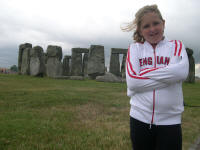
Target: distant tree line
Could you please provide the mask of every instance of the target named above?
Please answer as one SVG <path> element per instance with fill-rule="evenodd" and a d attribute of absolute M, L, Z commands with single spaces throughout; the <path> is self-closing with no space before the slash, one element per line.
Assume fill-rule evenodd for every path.
<path fill-rule="evenodd" d="M 10 70 L 14 72 L 18 72 L 18 67 L 16 65 L 12 65 L 10 68 Z"/>

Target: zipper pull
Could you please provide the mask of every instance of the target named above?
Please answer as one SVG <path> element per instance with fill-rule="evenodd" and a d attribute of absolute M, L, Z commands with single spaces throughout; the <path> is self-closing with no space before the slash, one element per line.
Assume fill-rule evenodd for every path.
<path fill-rule="evenodd" d="M 152 124 L 150 124 L 149 129 L 151 129 Z"/>

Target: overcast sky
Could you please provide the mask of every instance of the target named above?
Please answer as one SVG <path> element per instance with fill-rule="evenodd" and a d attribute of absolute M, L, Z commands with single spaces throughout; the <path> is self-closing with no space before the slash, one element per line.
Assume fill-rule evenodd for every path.
<path fill-rule="evenodd" d="M 145 5 L 153 4 L 157 4 L 166 22 L 165 31 L 165 35 L 170 39 L 177 39 L 183 41 L 186 47 L 193 49 L 195 54 L 196 62 L 200 62 L 200 48 L 199 33 L 200 29 L 198 28 L 200 23 L 200 0 L 0 0 L 0 67 L 9 67 L 15 63 L 17 66 L 18 50 L 18 46 L 23 43 L 29 42 L 34 46 L 39 45 L 46 51 L 47 45 L 57 45 L 62 47 L 63 51 L 63 55 L 71 55 L 71 48 L 76 47 L 88 48 L 92 45 L 103 45 L 105 48 L 106 59 L 108 63 L 110 52 L 110 48 L 127 48 L 132 41 L 132 33 L 122 32 L 119 27 L 124 23 L 132 21 L 134 19 L 134 15 L 137 10 Z M 197 70 L 200 70 L 200 66 L 196 66 Z"/>

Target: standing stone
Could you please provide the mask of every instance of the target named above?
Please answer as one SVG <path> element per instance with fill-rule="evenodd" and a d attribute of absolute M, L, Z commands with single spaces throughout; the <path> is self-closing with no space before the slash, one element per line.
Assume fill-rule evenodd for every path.
<path fill-rule="evenodd" d="M 125 62 L 126 56 L 128 49 L 116 48 L 112 48 L 111 51 L 110 63 L 110 67 L 109 69 L 110 73 L 112 73 L 117 76 L 123 76 L 124 78 L 125 72 Z M 121 73 L 120 71 L 120 67 L 119 54 L 123 54 L 123 58 L 121 66 Z"/>
<path fill-rule="evenodd" d="M 84 53 L 83 60 L 83 66 L 82 71 L 84 76 L 87 76 L 88 75 L 87 71 L 88 73 L 87 69 L 88 61 L 88 53 Z"/>
<path fill-rule="evenodd" d="M 71 57 L 72 56 L 66 55 L 63 60 L 63 75 L 65 76 L 69 76 L 70 74 L 70 63 Z"/>
<path fill-rule="evenodd" d="M 33 47 L 30 51 L 30 75 L 35 76 L 43 76 L 45 71 L 45 68 L 44 55 L 42 47 L 38 46 Z"/>
<path fill-rule="evenodd" d="M 89 50 L 88 60 L 88 64 L 87 68 L 88 74 L 92 79 L 95 79 L 97 75 L 98 76 L 106 74 L 105 73 L 105 65 L 104 50 L 104 46 L 96 45 L 91 45 L 90 49 Z"/>
<path fill-rule="evenodd" d="M 28 48 L 32 48 L 32 44 L 28 43 L 24 43 L 26 44 L 21 44 L 19 47 L 18 61 L 18 73 L 21 74 L 21 69 L 22 61 L 22 57 L 24 49 Z"/>
<path fill-rule="evenodd" d="M 45 64 L 47 64 L 47 60 L 48 56 L 47 58 L 47 53 L 44 53 L 44 60 Z"/>
<path fill-rule="evenodd" d="M 26 48 L 23 50 L 22 57 L 21 70 L 21 74 L 24 75 L 29 75 L 30 73 L 30 52 L 31 48 Z"/>
<path fill-rule="evenodd" d="M 49 45 L 47 49 L 47 60 L 46 69 L 46 73 L 48 77 L 55 77 L 62 76 L 62 61 L 61 63 L 62 56 L 62 48 L 58 46 Z"/>
<path fill-rule="evenodd" d="M 125 67 L 126 69 L 126 59 L 127 55 L 125 53 L 123 56 L 121 68 L 121 74 L 122 78 L 126 78 Z"/>
<path fill-rule="evenodd" d="M 83 75 L 82 72 L 82 53 L 76 51 L 80 49 L 78 48 L 72 48 L 72 52 L 71 67 L 71 75 L 74 76 L 82 76 Z"/>
<path fill-rule="evenodd" d="M 117 76 L 120 76 L 120 67 L 119 54 L 115 54 L 111 53 L 110 62 L 110 70 L 109 68 L 110 73 L 111 73 Z"/>
<path fill-rule="evenodd" d="M 44 75 L 47 76 L 47 66 L 46 68 L 47 64 L 47 62 L 48 56 L 47 58 L 47 53 L 44 52 L 44 65 L 45 63 L 44 71 Z"/>
<path fill-rule="evenodd" d="M 188 48 L 186 48 L 187 53 L 189 61 L 189 73 L 187 78 L 185 82 L 192 83 L 196 82 L 195 81 L 195 61 L 193 55 L 192 57 L 193 53 L 193 50 Z"/>
<path fill-rule="evenodd" d="M 49 45 L 47 48 L 47 55 L 48 59 L 50 57 L 55 57 L 59 59 L 60 61 L 62 58 L 62 48 L 59 46 Z"/>

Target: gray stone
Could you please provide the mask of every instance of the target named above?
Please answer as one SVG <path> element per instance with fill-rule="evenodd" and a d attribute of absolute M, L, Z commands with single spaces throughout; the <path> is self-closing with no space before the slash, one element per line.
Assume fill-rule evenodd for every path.
<path fill-rule="evenodd" d="M 71 67 L 71 75 L 74 76 L 82 76 L 83 75 L 82 70 L 82 53 L 78 53 L 76 52 L 76 48 L 72 48 L 72 52 Z"/>
<path fill-rule="evenodd" d="M 62 76 L 62 61 L 61 63 L 62 55 L 62 48 L 58 46 L 55 46 L 49 45 L 47 49 L 47 58 L 46 69 L 46 73 L 48 77 L 53 77 Z"/>
<path fill-rule="evenodd" d="M 70 79 L 70 76 L 54 76 L 56 77 L 52 77 L 55 79 Z"/>
<path fill-rule="evenodd" d="M 24 43 L 26 44 L 21 44 L 19 47 L 18 60 L 18 73 L 21 74 L 21 69 L 22 61 L 22 57 L 24 49 L 28 48 L 32 48 L 32 44 L 28 43 Z"/>
<path fill-rule="evenodd" d="M 104 76 L 98 76 L 96 77 L 96 81 L 105 82 L 120 82 L 121 84 L 122 80 L 121 77 L 118 77 L 111 73 L 107 72 L 107 74 L 106 72 Z"/>
<path fill-rule="evenodd" d="M 30 52 L 31 48 L 26 48 L 23 50 L 22 57 L 21 70 L 21 74 L 24 75 L 29 75 L 30 73 Z"/>
<path fill-rule="evenodd" d="M 95 79 L 97 75 L 98 76 L 106 74 L 105 73 L 105 65 L 104 50 L 104 46 L 96 45 L 91 45 L 90 50 L 89 48 L 88 64 L 87 68 L 88 74 L 91 78 Z"/>
<path fill-rule="evenodd" d="M 48 60 L 47 53 L 44 53 L 44 59 L 45 65 L 47 62 L 47 58 Z"/>
<path fill-rule="evenodd" d="M 193 50 L 189 48 L 186 48 L 186 53 L 187 51 L 188 56 L 192 56 L 193 54 Z"/>
<path fill-rule="evenodd" d="M 66 55 L 63 60 L 63 75 L 65 76 L 69 76 L 70 74 L 70 63 L 71 57 L 72 56 Z"/>
<path fill-rule="evenodd" d="M 195 61 L 193 55 L 192 57 L 193 51 L 194 50 L 187 48 L 186 49 L 188 55 L 189 63 L 189 73 L 187 78 L 185 82 L 192 83 L 196 82 L 195 81 Z"/>
<path fill-rule="evenodd" d="M 125 53 L 123 56 L 121 68 L 121 76 L 122 78 L 126 78 L 125 67 L 126 69 L 126 59 L 127 55 Z"/>
<path fill-rule="evenodd" d="M 70 79 L 73 80 L 84 80 L 84 77 L 82 76 L 70 76 Z"/>
<path fill-rule="evenodd" d="M 110 53 L 115 54 L 126 54 L 128 50 L 128 49 L 114 48 L 111 49 L 112 52 Z"/>
<path fill-rule="evenodd" d="M 125 64 L 126 56 L 128 49 L 115 48 L 111 48 L 110 64 L 109 72 L 115 74 L 117 76 L 121 76 L 122 78 L 122 75 L 124 79 L 125 77 Z M 121 66 L 121 73 L 120 71 L 120 67 L 119 54 L 123 54 L 123 58 Z"/>
<path fill-rule="evenodd" d="M 89 49 L 85 48 L 73 48 L 73 51 L 77 53 L 89 53 Z"/>
<path fill-rule="evenodd" d="M 120 67 L 119 54 L 115 54 L 111 53 L 110 62 L 110 67 L 109 72 L 117 76 L 120 76 Z"/>
<path fill-rule="evenodd" d="M 85 53 L 83 57 L 83 64 L 82 68 L 83 66 L 82 71 L 84 76 L 87 76 L 88 75 L 87 71 L 88 59 L 88 53 Z"/>
<path fill-rule="evenodd" d="M 62 48 L 59 46 L 49 45 L 47 49 L 47 57 L 57 57 L 60 61 L 62 58 Z"/>
<path fill-rule="evenodd" d="M 56 76 L 52 78 L 57 79 L 64 79 L 77 80 L 84 80 L 84 77 L 82 76 Z"/>
<path fill-rule="evenodd" d="M 30 75 L 35 76 L 43 76 L 45 72 L 45 68 L 44 55 L 42 47 L 38 46 L 33 47 L 30 51 Z"/>
<path fill-rule="evenodd" d="M 58 58 L 54 57 L 49 57 L 47 61 L 46 68 L 46 73 L 48 77 L 53 77 L 53 78 L 58 76 L 62 76 L 62 64 L 60 60 Z"/>

